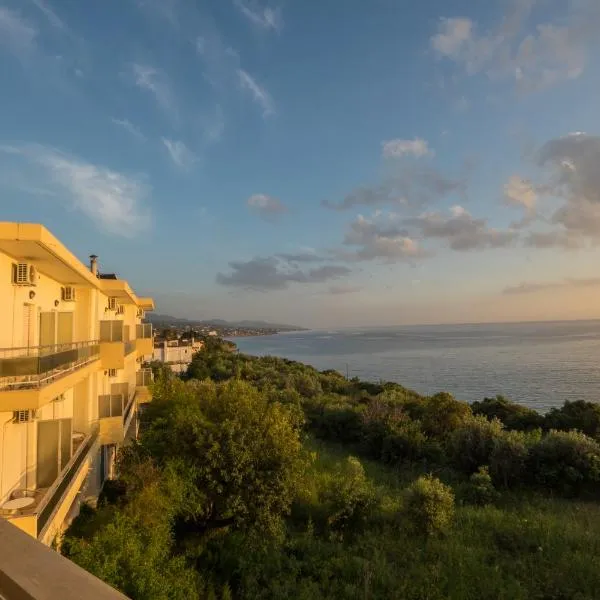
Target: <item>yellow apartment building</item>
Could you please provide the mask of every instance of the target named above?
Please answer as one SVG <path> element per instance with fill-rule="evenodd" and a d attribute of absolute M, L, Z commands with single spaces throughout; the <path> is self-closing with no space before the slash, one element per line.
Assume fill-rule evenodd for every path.
<path fill-rule="evenodd" d="M 96 498 L 105 480 L 113 475 L 116 448 L 138 434 L 138 405 L 149 400 L 150 371 L 141 367 L 144 356 L 151 357 L 153 351 L 152 328 L 143 322 L 145 312 L 154 309 L 153 299 L 137 296 L 128 283 L 112 274 L 100 274 L 96 256 L 91 255 L 89 266 L 83 264 L 43 226 L 38 224 L 0 222 L 0 515 L 48 546 L 77 513 L 81 502 Z"/>

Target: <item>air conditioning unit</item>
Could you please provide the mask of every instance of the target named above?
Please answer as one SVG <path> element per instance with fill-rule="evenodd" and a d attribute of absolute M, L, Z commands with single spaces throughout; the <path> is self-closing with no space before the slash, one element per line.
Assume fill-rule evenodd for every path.
<path fill-rule="evenodd" d="M 108 372 L 108 377 L 116 377 L 117 375 L 117 369 L 109 369 Z"/>
<path fill-rule="evenodd" d="M 35 286 L 37 282 L 37 272 L 34 266 L 28 263 L 19 263 L 17 264 L 13 264 L 12 275 L 12 280 L 15 285 L 30 286 Z"/>
<path fill-rule="evenodd" d="M 23 424 L 32 422 L 36 416 L 36 410 L 19 410 L 17 411 L 13 411 L 13 422 L 19 424 Z"/>
<path fill-rule="evenodd" d="M 137 312 L 137 317 L 141 319 L 143 319 L 145 315 L 144 310 L 141 308 L 139 308 Z"/>
<path fill-rule="evenodd" d="M 117 299 L 116 297 L 110 297 L 108 300 L 108 309 L 112 311 L 116 311 L 118 306 Z"/>
<path fill-rule="evenodd" d="M 122 305 L 118 305 L 117 308 L 116 313 L 121 315 L 124 314 L 125 310 L 125 307 Z"/>
<path fill-rule="evenodd" d="M 69 302 L 74 302 L 76 298 L 75 295 L 75 288 L 70 286 L 66 286 L 68 287 L 62 287 L 61 290 L 61 295 L 62 301 Z"/>

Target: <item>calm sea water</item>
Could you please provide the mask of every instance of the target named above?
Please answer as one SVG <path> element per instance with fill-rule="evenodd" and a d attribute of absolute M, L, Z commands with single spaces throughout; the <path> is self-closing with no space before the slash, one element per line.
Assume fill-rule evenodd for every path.
<path fill-rule="evenodd" d="M 424 394 L 450 390 L 457 398 L 471 402 L 499 394 L 543 412 L 568 400 L 600 401 L 600 320 L 589 321 L 501 324 L 414 326 L 388 328 L 323 330 L 287 333 L 270 336 L 233 339 L 242 353 L 285 357 L 310 364 L 321 370 L 330 368 L 370 381 L 384 380 L 397 382 Z"/>

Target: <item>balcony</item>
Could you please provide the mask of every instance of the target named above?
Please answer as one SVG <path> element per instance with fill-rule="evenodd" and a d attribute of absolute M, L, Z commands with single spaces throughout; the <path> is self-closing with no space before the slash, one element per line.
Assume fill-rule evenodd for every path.
<path fill-rule="evenodd" d="M 45 546 L 16 528 L 11 524 L 0 519 L 0 582 L 0 597 L 9 600 L 46 600 L 52 598 L 63 600 L 78 600 L 82 598 L 97 600 L 128 600 L 125 596 L 64 557 L 54 550 Z"/>
<path fill-rule="evenodd" d="M 86 436 L 79 434 L 73 435 L 73 455 L 52 486 L 31 491 L 27 490 L 22 491 L 21 497 L 31 498 L 32 502 L 28 507 L 9 512 L 4 511 L 3 517 L 30 535 L 49 545 L 61 528 L 84 482 L 93 460 L 94 454 L 97 450 L 98 427 Z"/>
<path fill-rule="evenodd" d="M 117 395 L 108 395 L 99 397 L 99 439 L 101 444 L 120 444 L 129 439 L 137 437 L 136 402 L 136 397 L 135 393 L 124 407 L 126 397 L 121 394 Z"/>
<path fill-rule="evenodd" d="M 136 397 L 138 404 L 144 404 L 150 402 L 152 398 L 149 387 L 153 382 L 153 373 L 151 368 L 144 368 L 137 371 L 136 376 Z"/>
<path fill-rule="evenodd" d="M 65 390 L 72 387 L 96 368 L 95 362 L 100 358 L 100 346 L 97 340 L 90 341 L 23 348 L 0 349 L 0 412 L 27 409 L 36 409 L 59 395 Z"/>
<path fill-rule="evenodd" d="M 148 323 L 144 323 L 136 325 L 136 336 L 137 352 L 138 356 L 152 355 L 153 351 L 153 335 L 152 324 Z"/>

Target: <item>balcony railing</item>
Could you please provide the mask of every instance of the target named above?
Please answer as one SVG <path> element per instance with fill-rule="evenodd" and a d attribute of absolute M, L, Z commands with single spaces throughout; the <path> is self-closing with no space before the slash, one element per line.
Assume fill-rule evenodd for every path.
<path fill-rule="evenodd" d="M 141 324 L 136 324 L 136 338 L 151 339 L 153 336 L 152 323 L 145 323 Z"/>
<path fill-rule="evenodd" d="M 50 523 L 56 511 L 61 505 L 66 494 L 71 487 L 79 472 L 81 467 L 94 445 L 98 437 L 98 427 L 94 426 L 92 430 L 76 447 L 70 460 L 51 486 L 46 489 L 39 489 L 27 492 L 27 496 L 34 499 L 32 505 L 18 510 L 15 514 L 5 515 L 8 520 L 34 519 L 34 524 L 32 528 L 38 538 L 42 537 Z"/>
<path fill-rule="evenodd" d="M 22 348 L 0 349 L 0 390 L 40 388 L 99 358 L 99 344 L 97 340 L 81 342 Z"/>
<path fill-rule="evenodd" d="M 60 502 L 66 491 L 72 483 L 81 466 L 94 444 L 98 436 L 98 429 L 96 426 L 91 433 L 83 442 L 71 459 L 63 473 L 54 486 L 49 489 L 37 508 L 38 512 L 38 537 L 40 536 Z"/>
<path fill-rule="evenodd" d="M 134 340 L 130 340 L 125 342 L 124 347 L 124 355 L 126 356 L 132 353 L 136 348 L 136 341 Z"/>
<path fill-rule="evenodd" d="M 153 374 L 152 369 L 148 368 L 144 368 L 137 371 L 136 376 L 136 387 L 146 387 L 153 383 Z"/>

